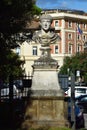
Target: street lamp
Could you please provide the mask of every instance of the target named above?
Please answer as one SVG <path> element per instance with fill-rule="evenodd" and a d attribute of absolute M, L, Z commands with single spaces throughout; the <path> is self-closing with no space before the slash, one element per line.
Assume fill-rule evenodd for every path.
<path fill-rule="evenodd" d="M 75 126 L 76 122 L 75 117 L 75 76 L 73 72 L 71 75 L 71 118 L 72 126 L 72 130 L 75 130 Z"/>

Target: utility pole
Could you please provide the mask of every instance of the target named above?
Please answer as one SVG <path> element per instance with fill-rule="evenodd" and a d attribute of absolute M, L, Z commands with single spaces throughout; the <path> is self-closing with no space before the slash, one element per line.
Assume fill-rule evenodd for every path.
<path fill-rule="evenodd" d="M 71 79 L 71 120 L 72 126 L 72 130 L 75 130 L 76 123 L 75 114 L 75 76 L 72 72 Z"/>

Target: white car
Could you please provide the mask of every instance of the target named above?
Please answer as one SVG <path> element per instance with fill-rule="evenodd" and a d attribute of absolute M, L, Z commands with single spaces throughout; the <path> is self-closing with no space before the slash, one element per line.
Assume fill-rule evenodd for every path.
<path fill-rule="evenodd" d="M 77 97 L 81 95 L 86 95 L 87 93 L 87 87 L 81 86 L 75 86 L 74 90 L 75 94 L 75 97 Z M 70 86 L 66 92 L 65 91 L 65 96 L 69 96 L 70 98 L 71 94 L 71 88 Z"/>

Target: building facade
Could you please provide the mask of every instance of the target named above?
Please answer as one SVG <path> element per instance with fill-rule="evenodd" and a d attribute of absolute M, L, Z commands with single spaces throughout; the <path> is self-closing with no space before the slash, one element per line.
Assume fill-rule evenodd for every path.
<path fill-rule="evenodd" d="M 42 11 L 42 15 L 43 14 L 45 13 L 51 15 L 53 18 L 52 27 L 53 27 L 55 32 L 61 37 L 61 41 L 58 42 L 58 44 L 52 45 L 51 46 L 51 53 L 52 57 L 58 61 L 59 69 L 63 64 L 64 57 L 69 56 L 75 55 L 77 53 L 83 52 L 84 50 L 84 45 L 87 41 L 87 14 L 83 12 L 72 11 L 66 10 L 68 11 L 51 10 L 46 10 Z M 23 59 L 25 60 L 25 64 L 24 66 L 26 75 L 32 75 L 32 66 L 35 60 L 39 58 L 41 53 L 40 50 L 40 45 L 32 41 L 28 42 L 25 41 L 20 47 L 19 56 L 20 54 L 21 59 Z"/>

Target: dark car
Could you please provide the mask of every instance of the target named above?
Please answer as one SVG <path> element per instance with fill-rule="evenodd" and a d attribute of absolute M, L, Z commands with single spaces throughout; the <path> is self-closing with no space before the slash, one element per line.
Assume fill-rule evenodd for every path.
<path fill-rule="evenodd" d="M 82 109 L 80 109 L 80 105 L 79 107 L 76 103 L 75 106 L 72 108 L 76 108 L 74 109 L 75 117 L 75 124 L 76 126 L 74 127 L 79 128 L 84 128 L 84 117 Z M 68 119 L 72 127 L 71 113 L 71 98 L 68 98 Z"/>
<path fill-rule="evenodd" d="M 87 95 L 82 95 L 80 96 L 76 98 L 75 97 L 75 101 L 78 106 L 82 106 L 83 108 L 83 113 L 87 113 Z"/>

